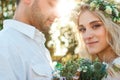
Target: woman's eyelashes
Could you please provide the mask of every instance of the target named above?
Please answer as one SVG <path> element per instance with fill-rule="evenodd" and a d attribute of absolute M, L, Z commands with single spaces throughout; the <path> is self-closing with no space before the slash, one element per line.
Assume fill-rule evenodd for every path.
<path fill-rule="evenodd" d="M 95 24 L 91 25 L 92 29 L 96 29 L 102 26 L 102 24 L 100 23 Z"/>
<path fill-rule="evenodd" d="M 96 24 L 91 24 L 89 28 L 89 29 L 93 29 L 93 30 L 97 29 L 102 26 L 102 23 L 94 23 Z M 87 27 L 81 26 L 80 27 L 79 25 L 78 30 L 83 33 L 84 32 L 86 31 Z"/>
<path fill-rule="evenodd" d="M 81 27 L 77 29 L 81 32 L 85 32 L 86 30 L 86 28 L 82 27 Z"/>

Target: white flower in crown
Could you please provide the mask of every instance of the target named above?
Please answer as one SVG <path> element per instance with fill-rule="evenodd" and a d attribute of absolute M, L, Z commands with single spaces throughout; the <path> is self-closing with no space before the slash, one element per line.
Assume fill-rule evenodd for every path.
<path fill-rule="evenodd" d="M 119 70 L 120 68 L 120 57 L 116 58 L 113 62 L 113 65 L 116 66 Z"/>
<path fill-rule="evenodd" d="M 98 2 L 94 1 L 90 3 L 90 7 L 94 8 L 95 6 L 96 8 L 97 3 Z"/>
<path fill-rule="evenodd" d="M 114 11 L 117 17 L 118 15 L 119 17 L 119 13 L 117 9 L 114 9 Z"/>
<path fill-rule="evenodd" d="M 110 6 L 106 6 L 106 10 L 105 8 L 106 13 L 111 14 L 112 14 L 112 8 Z"/>

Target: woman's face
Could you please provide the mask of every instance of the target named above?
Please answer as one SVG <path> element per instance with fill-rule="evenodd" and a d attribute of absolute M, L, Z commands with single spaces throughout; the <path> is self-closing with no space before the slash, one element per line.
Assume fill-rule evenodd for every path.
<path fill-rule="evenodd" d="M 89 53 L 91 54 L 95 54 L 103 52 L 108 48 L 109 48 L 109 46 L 106 40 L 106 32 L 103 22 L 96 16 L 92 13 L 88 11 L 85 11 L 81 13 L 79 17 L 79 21 L 78 28 L 80 34 L 81 34 L 85 44 Z"/>

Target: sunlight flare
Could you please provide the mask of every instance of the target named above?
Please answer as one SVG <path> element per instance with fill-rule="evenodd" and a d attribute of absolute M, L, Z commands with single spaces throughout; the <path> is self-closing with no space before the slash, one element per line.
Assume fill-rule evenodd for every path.
<path fill-rule="evenodd" d="M 58 11 L 60 16 L 63 17 L 70 14 L 70 13 L 75 6 L 76 6 L 75 1 L 76 0 L 61 0 L 59 3 L 58 7 Z"/>

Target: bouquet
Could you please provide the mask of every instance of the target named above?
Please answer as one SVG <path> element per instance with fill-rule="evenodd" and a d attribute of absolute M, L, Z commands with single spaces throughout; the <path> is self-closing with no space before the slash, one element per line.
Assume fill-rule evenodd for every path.
<path fill-rule="evenodd" d="M 97 60 L 97 59 L 94 61 L 92 61 L 88 59 L 82 59 L 84 58 L 77 59 L 73 59 L 73 58 L 67 61 L 67 62 L 63 64 L 61 63 L 57 63 L 55 67 L 55 71 L 53 72 L 54 80 L 102 80 L 102 78 L 107 77 L 107 64 L 105 63 L 103 63 Z"/>

